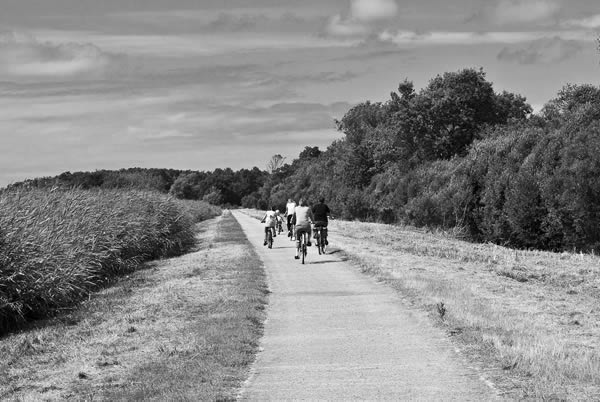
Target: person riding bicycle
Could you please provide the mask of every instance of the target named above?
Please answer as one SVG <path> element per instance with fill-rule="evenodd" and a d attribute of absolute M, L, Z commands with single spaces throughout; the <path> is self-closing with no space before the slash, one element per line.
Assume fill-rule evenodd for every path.
<path fill-rule="evenodd" d="M 296 205 L 296 204 L 290 197 L 286 205 L 287 225 L 288 233 L 288 237 L 292 238 L 292 228 L 293 224 L 292 223 L 292 219 Z"/>
<path fill-rule="evenodd" d="M 272 236 L 275 237 L 276 235 L 275 230 L 276 218 L 275 207 L 272 207 L 271 210 L 267 210 L 265 214 L 261 220 L 261 223 L 264 223 L 264 230 L 265 236 L 263 245 L 267 246 L 268 235 L 269 231 L 272 231 Z"/>
<path fill-rule="evenodd" d="M 283 230 L 282 226 L 283 220 L 283 218 L 279 210 L 277 210 L 275 211 L 276 217 L 276 225 L 277 229 L 276 232 L 281 233 Z"/>
<path fill-rule="evenodd" d="M 331 213 L 330 208 L 323 202 L 325 201 L 323 197 L 321 197 L 318 204 L 316 204 L 312 207 L 312 211 L 314 218 L 314 224 L 315 228 L 320 226 L 322 228 L 321 232 L 323 237 L 324 244 L 328 245 L 327 235 L 328 217 Z M 316 240 L 317 229 L 313 232 Z"/>
<path fill-rule="evenodd" d="M 292 218 L 292 222 L 296 225 L 295 226 L 296 249 L 295 259 L 299 259 L 300 244 L 300 240 L 303 234 L 303 233 L 307 233 L 307 246 L 311 246 L 310 237 L 311 239 L 311 222 L 313 221 L 313 217 L 312 210 L 308 206 L 304 205 L 303 199 L 300 199 L 297 206 L 294 209 L 294 213 Z"/>

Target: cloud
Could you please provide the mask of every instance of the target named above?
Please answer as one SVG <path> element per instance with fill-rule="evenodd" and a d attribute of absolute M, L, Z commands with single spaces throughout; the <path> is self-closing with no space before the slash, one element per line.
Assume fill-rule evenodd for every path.
<path fill-rule="evenodd" d="M 349 11 L 345 15 L 341 14 L 334 15 L 329 19 L 325 29 L 326 33 L 333 36 L 350 37 L 365 37 L 373 33 L 374 29 L 383 21 L 394 18 L 398 12 L 398 6 L 395 0 L 351 0 Z"/>
<path fill-rule="evenodd" d="M 105 52 L 93 44 L 68 43 L 56 44 L 49 42 L 41 42 L 31 35 L 17 32 L 0 33 L 0 77 L 7 78 L 53 78 L 102 76 L 107 73 L 122 69 L 127 64 L 124 56 Z"/>
<path fill-rule="evenodd" d="M 579 42 L 571 40 L 565 40 L 556 36 L 549 38 L 545 38 L 534 41 L 524 47 L 516 48 L 512 49 L 507 47 L 503 48 L 497 56 L 497 60 L 516 63 L 527 65 L 528 64 L 543 64 L 560 62 L 568 59 L 574 56 L 582 50 L 583 46 Z"/>
<path fill-rule="evenodd" d="M 543 37 L 544 33 L 536 32 L 487 32 L 483 33 L 475 32 L 459 32 L 437 31 L 425 33 L 419 33 L 411 31 L 395 31 L 385 30 L 377 37 L 383 42 L 390 42 L 399 45 L 475 45 L 486 44 L 509 43 L 519 43 L 536 39 Z"/>
<path fill-rule="evenodd" d="M 600 13 L 586 18 L 568 20 L 562 23 L 563 26 L 570 27 L 578 27 L 588 29 L 600 29 Z"/>
<path fill-rule="evenodd" d="M 356 20 L 350 19 L 345 19 L 339 14 L 338 14 L 331 17 L 328 22 L 326 29 L 327 33 L 333 36 L 352 37 L 362 37 L 370 33 L 370 28 L 366 25 Z"/>
<path fill-rule="evenodd" d="M 470 20 L 482 20 L 486 22 L 501 25 L 511 25 L 523 23 L 535 23 L 537 22 L 546 23 L 557 17 L 562 8 L 560 3 L 556 0 L 498 0 L 494 2 L 488 3 L 477 13 L 470 18 Z"/>
<path fill-rule="evenodd" d="M 351 13 L 352 17 L 360 21 L 369 21 L 393 18 L 398 14 L 398 6 L 394 0 L 352 0 L 351 7 Z"/>
<path fill-rule="evenodd" d="M 422 46 L 445 45 L 474 45 L 497 44 L 514 44 L 527 43 L 533 41 L 539 41 L 549 37 L 569 43 L 594 41 L 595 37 L 587 32 L 574 30 L 572 31 L 562 31 L 558 34 L 548 31 L 515 31 L 471 32 L 465 31 L 459 32 L 437 31 L 423 33 L 419 33 L 412 31 L 396 31 L 386 30 L 379 34 L 378 39 L 383 42 L 393 43 L 399 46 L 417 45 Z"/>
<path fill-rule="evenodd" d="M 195 24 L 195 30 L 207 30 L 210 32 L 232 32 L 253 31 L 257 32 L 274 31 L 292 32 L 299 31 L 305 31 L 308 25 L 316 23 L 315 21 L 302 17 L 290 12 L 286 12 L 280 15 L 271 15 L 256 13 L 248 13 L 242 14 L 230 12 L 222 12 L 205 24 Z"/>

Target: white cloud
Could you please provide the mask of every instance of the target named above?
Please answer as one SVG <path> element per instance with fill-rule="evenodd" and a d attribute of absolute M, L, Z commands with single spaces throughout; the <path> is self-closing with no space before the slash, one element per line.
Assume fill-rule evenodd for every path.
<path fill-rule="evenodd" d="M 545 31 L 517 32 L 456 32 L 438 31 L 420 34 L 412 31 L 396 31 L 386 30 L 379 34 L 378 39 L 384 42 L 390 42 L 400 46 L 405 45 L 472 45 L 495 44 L 515 44 L 528 42 L 542 39 L 551 36 L 555 36 L 563 40 L 580 41 L 589 41 L 594 39 L 589 33 L 578 31 L 566 31 L 562 32 L 558 35 L 554 33 Z"/>
<path fill-rule="evenodd" d="M 369 21 L 392 18 L 396 16 L 398 12 L 398 6 L 395 0 L 352 0 L 351 7 L 351 14 L 354 19 L 361 21 Z"/>
<path fill-rule="evenodd" d="M 482 20 L 485 22 L 500 25 L 512 25 L 526 23 L 549 23 L 558 15 L 562 8 L 559 0 L 498 0 L 486 3 L 484 7 L 476 14 L 471 19 Z"/>
<path fill-rule="evenodd" d="M 104 52 L 96 46 L 91 44 L 70 43 L 56 44 L 49 42 L 40 42 L 30 34 L 15 32 L 9 32 L 0 35 L 0 77 L 9 78 L 29 77 L 48 78 L 59 78 L 77 76 L 101 75 L 110 71 L 124 66 L 124 57 Z"/>
<path fill-rule="evenodd" d="M 597 14 L 586 18 L 578 19 L 574 19 L 566 21 L 561 25 L 571 27 L 579 27 L 589 29 L 600 29 L 600 14 Z"/>
<path fill-rule="evenodd" d="M 342 19 L 341 15 L 338 14 L 330 18 L 327 28 L 327 32 L 332 35 L 336 36 L 349 37 L 362 37 L 370 32 L 369 28 L 365 25 L 354 20 Z"/>
<path fill-rule="evenodd" d="M 76 33 L 87 42 L 93 43 L 105 50 L 114 53 L 122 53 L 134 56 L 181 57 L 205 56 L 266 50 L 278 50 L 322 48 L 333 47 L 347 47 L 356 44 L 351 41 L 333 38 L 325 38 L 309 33 L 292 32 L 275 35 L 268 33 L 248 32 L 241 35 L 237 32 L 223 32 L 215 33 L 151 35 L 129 34 L 119 35 L 80 31 Z M 40 37 L 49 38 L 53 41 L 67 40 L 69 32 L 41 30 L 34 33 Z"/>
<path fill-rule="evenodd" d="M 540 39 L 532 42 L 525 46 L 514 48 L 504 47 L 497 56 L 498 60 L 523 64 L 554 63 L 564 61 L 576 55 L 583 48 L 580 42 L 569 40 L 564 40 L 556 36 Z"/>
<path fill-rule="evenodd" d="M 337 14 L 330 18 L 326 27 L 326 32 L 331 35 L 345 37 L 366 37 L 373 32 L 377 25 L 383 20 L 394 18 L 398 12 L 398 6 L 395 0 L 351 0 L 349 12 L 344 16 Z"/>
<path fill-rule="evenodd" d="M 499 24 L 509 24 L 517 22 L 532 22 L 546 20 L 553 17 L 560 10 L 560 6 L 556 1 L 548 0 L 501 0 L 495 8 L 495 18 Z"/>

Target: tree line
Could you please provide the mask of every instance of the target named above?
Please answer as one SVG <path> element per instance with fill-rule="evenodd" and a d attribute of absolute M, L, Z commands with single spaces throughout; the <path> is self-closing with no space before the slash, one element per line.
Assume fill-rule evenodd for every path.
<path fill-rule="evenodd" d="M 592 85 L 567 85 L 535 115 L 523 96 L 504 91 L 497 94 L 482 70 L 466 69 L 457 72 L 445 73 L 432 78 L 426 87 L 417 92 L 410 81 L 403 81 L 386 102 L 364 102 L 353 107 L 336 124 L 345 136 L 322 151 L 308 146 L 291 165 L 286 165 L 268 177 L 259 198 L 269 204 L 281 205 L 288 195 L 313 199 L 324 195 L 333 210 L 345 218 L 443 228 L 458 228 L 467 238 L 521 248 L 596 250 L 600 245 L 600 89 Z"/>
<path fill-rule="evenodd" d="M 365 101 L 351 108 L 336 124 L 344 136 L 323 150 L 308 145 L 290 164 L 277 154 L 267 163 L 267 171 L 256 168 L 234 171 L 228 168 L 208 172 L 138 168 L 107 171 L 65 173 L 53 178 L 42 178 L 14 184 L 10 187 L 28 186 L 43 187 L 62 186 L 154 189 L 184 199 L 202 199 L 213 204 L 265 209 L 272 206 L 282 210 L 288 198 L 305 198 L 311 203 L 323 196 L 337 216 L 344 218 L 442 228 L 453 228 L 474 241 L 488 241 L 513 247 L 558 250 L 570 249 L 593 250 L 600 245 L 600 159 L 600 88 L 592 85 L 567 85 L 537 113 L 533 114 L 532 109 L 523 96 L 505 91 L 497 93 L 481 69 L 465 69 L 438 75 L 418 92 L 411 81 L 404 80 L 385 102 Z"/>
<path fill-rule="evenodd" d="M 264 184 L 268 173 L 255 167 L 251 169 L 243 169 L 235 171 L 229 168 L 222 169 L 218 168 L 213 171 L 201 171 L 158 168 L 142 168 L 136 167 L 117 170 L 98 170 L 91 172 L 65 172 L 53 177 L 44 177 L 31 179 L 9 185 L 4 191 L 22 188 L 41 188 L 50 189 L 55 188 L 68 189 L 72 188 L 89 189 L 93 188 L 116 189 L 133 189 L 148 190 L 166 193 L 181 199 L 203 200 L 215 205 L 230 206 L 241 206 L 243 197 L 257 192 Z"/>

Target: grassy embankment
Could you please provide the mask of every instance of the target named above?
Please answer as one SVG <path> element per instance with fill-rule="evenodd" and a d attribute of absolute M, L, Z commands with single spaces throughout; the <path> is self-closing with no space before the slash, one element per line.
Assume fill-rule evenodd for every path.
<path fill-rule="evenodd" d="M 598 306 L 600 294 L 600 259 L 590 255 L 533 251 L 518 251 L 489 244 L 474 244 L 438 235 L 386 225 L 336 221 L 331 228 L 332 244 L 339 247 L 365 270 L 389 282 L 417 305 L 427 309 L 467 351 L 483 357 L 491 357 L 491 365 L 499 365 L 508 378 L 495 378 L 500 387 L 509 391 L 520 388 L 522 398 L 583 400 L 596 399 L 600 396 L 600 310 Z M 444 304 L 445 314 L 441 313 L 439 302 Z"/>
<path fill-rule="evenodd" d="M 262 264 L 233 217 L 227 211 L 223 216 L 199 224 L 198 246 L 195 251 L 179 257 L 152 262 L 116 284 L 92 295 L 79 309 L 50 321 L 46 326 L 27 332 L 12 335 L 0 340 L 0 354 L 4 358 L 0 365 L 0 399 L 5 400 L 190 400 L 233 400 L 247 374 L 249 364 L 253 362 L 262 328 L 267 292 Z"/>
<path fill-rule="evenodd" d="M 499 388 L 507 392 L 507 397 L 539 399 L 598 400 L 600 395 L 600 258 L 592 255 L 530 251 L 518 251 L 490 244 L 473 244 L 442 235 L 396 226 L 335 220 L 330 223 L 330 251 L 341 250 L 364 270 L 395 287 L 408 302 L 430 312 L 432 318 L 442 325 L 468 355 L 486 362 L 492 373 L 501 373 L 494 378 Z M 245 211 L 257 217 L 261 212 Z"/>
<path fill-rule="evenodd" d="M 135 270 L 142 262 L 150 259 L 181 254 L 194 244 L 196 222 L 218 214 L 219 210 L 205 203 L 180 201 L 153 192 L 106 190 L 91 190 L 49 191 L 32 189 L 28 190 L 5 191 L 0 194 L 0 335 L 18 326 L 29 319 L 41 318 L 53 314 L 59 309 L 68 308 L 114 277 Z"/>

